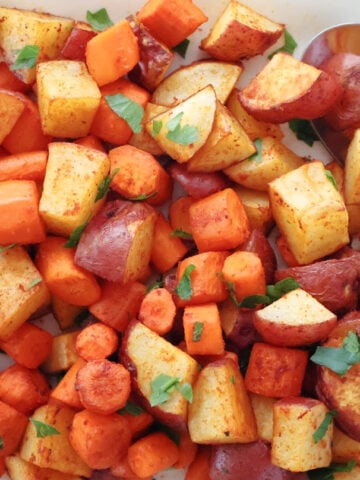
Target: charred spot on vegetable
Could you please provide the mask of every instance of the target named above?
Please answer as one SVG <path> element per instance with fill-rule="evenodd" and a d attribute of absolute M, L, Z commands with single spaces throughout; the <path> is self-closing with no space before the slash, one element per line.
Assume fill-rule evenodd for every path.
<path fill-rule="evenodd" d="M 313 438 L 314 442 L 317 443 L 324 437 L 329 427 L 332 422 L 332 419 L 339 413 L 335 410 L 331 410 L 326 413 L 324 418 L 323 420 L 315 432 L 314 431 Z"/>
<path fill-rule="evenodd" d="M 18 53 L 17 57 L 14 63 L 10 66 L 10 70 L 16 70 L 24 68 L 32 68 L 36 65 L 37 61 L 40 51 L 40 47 L 36 45 L 27 45 L 21 49 Z"/>
<path fill-rule="evenodd" d="M 261 138 L 258 138 L 254 140 L 254 144 L 256 148 L 256 152 L 247 159 L 250 161 L 261 161 L 262 157 L 262 142 Z"/>
<path fill-rule="evenodd" d="M 314 142 L 319 140 L 318 136 L 312 127 L 310 121 L 303 119 L 293 119 L 288 122 L 290 128 L 295 134 L 297 139 L 305 142 L 308 146 L 313 146 Z"/>
<path fill-rule="evenodd" d="M 187 57 L 186 56 L 186 53 L 190 43 L 190 40 L 186 38 L 184 40 L 174 47 L 173 46 L 173 51 L 177 53 L 183 58 Z"/>
<path fill-rule="evenodd" d="M 189 300 L 191 297 L 193 292 L 192 288 L 190 275 L 192 271 L 196 268 L 195 265 L 191 264 L 186 267 L 186 268 L 176 288 L 175 287 L 175 292 L 179 297 L 180 299 Z"/>
<path fill-rule="evenodd" d="M 204 326 L 203 322 L 197 322 L 199 321 L 195 322 L 193 330 L 193 334 L 192 338 L 193 342 L 197 342 L 200 341 L 201 337 L 203 332 Z"/>
<path fill-rule="evenodd" d="M 307 472 L 307 477 L 308 475 L 309 480 L 335 480 L 334 473 L 341 472 L 351 472 L 356 465 L 357 462 L 355 460 L 351 460 L 346 464 L 332 464 L 328 467 L 311 470 Z"/>
<path fill-rule="evenodd" d="M 119 168 L 116 168 L 111 175 L 106 176 L 100 184 L 98 188 L 97 194 L 95 198 L 95 202 L 96 202 L 104 197 L 107 193 L 109 191 L 110 185 L 114 178 L 120 170 Z"/>
<path fill-rule="evenodd" d="M 53 435 L 59 435 L 60 433 L 56 428 L 51 425 L 48 424 L 37 420 L 31 417 L 30 416 L 30 421 L 34 426 L 36 430 L 36 437 L 38 438 L 42 438 Z"/>
<path fill-rule="evenodd" d="M 284 45 L 277 49 L 268 56 L 269 61 L 276 53 L 281 52 L 286 52 L 292 55 L 297 47 L 298 45 L 294 38 L 292 36 L 286 28 L 284 31 Z"/>
<path fill-rule="evenodd" d="M 110 108 L 120 117 L 127 122 L 133 133 L 140 133 L 142 130 L 142 120 L 144 116 L 144 108 L 139 103 L 135 102 L 126 96 L 120 93 L 112 95 L 107 95 L 104 97 Z"/>
<path fill-rule="evenodd" d="M 97 31 L 103 31 L 107 28 L 112 26 L 114 24 L 113 23 L 110 18 L 106 9 L 105 8 L 101 8 L 95 12 L 90 12 L 89 9 L 86 13 L 86 19 L 93 29 Z"/>

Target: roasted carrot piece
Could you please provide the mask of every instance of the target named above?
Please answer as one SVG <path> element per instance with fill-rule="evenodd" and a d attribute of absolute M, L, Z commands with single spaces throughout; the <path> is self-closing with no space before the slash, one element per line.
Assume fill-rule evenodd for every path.
<path fill-rule="evenodd" d="M 286 263 L 288 267 L 294 267 L 299 265 L 299 264 L 295 258 L 289 247 L 288 243 L 285 237 L 285 236 L 280 234 L 276 239 L 275 241 L 276 247 L 277 247 L 280 254 Z"/>
<path fill-rule="evenodd" d="M 7 151 L 11 154 L 33 151 L 40 150 L 46 150 L 48 144 L 51 140 L 51 138 L 43 133 L 40 120 L 40 116 L 37 104 L 29 98 L 22 94 L 18 95 L 22 95 L 25 103 L 25 109 L 9 134 L 5 138 L 2 144 Z"/>
<path fill-rule="evenodd" d="M 19 446 L 28 423 L 28 417 L 11 406 L 1 401 L 0 402 L 0 428 L 2 444 L 2 448 L 0 454 L 1 458 L 2 458 L 15 452 Z"/>
<path fill-rule="evenodd" d="M 142 300 L 146 292 L 146 286 L 139 282 L 131 282 L 126 284 L 122 284 L 115 282 L 109 282 L 105 281 L 101 286 L 101 297 L 98 301 L 93 303 L 89 308 L 90 313 L 94 315 L 99 320 L 120 332 L 124 332 L 125 329 L 130 320 L 138 314 Z"/>
<path fill-rule="evenodd" d="M 247 389 L 251 392 L 266 396 L 278 398 L 289 396 L 296 396 L 300 395 L 302 385 L 308 360 L 308 353 L 304 350 L 297 349 L 293 348 L 279 347 L 260 342 L 254 344 L 251 352 L 248 366 L 245 377 L 245 384 Z"/>
<path fill-rule="evenodd" d="M 100 89 L 102 96 L 99 106 L 92 123 L 91 129 L 91 133 L 101 139 L 115 145 L 123 145 L 129 142 L 133 132 L 128 123 L 111 109 L 105 98 L 107 96 L 112 96 L 118 94 L 122 94 L 132 101 L 144 107 L 145 107 L 149 99 L 150 95 L 147 91 L 136 84 L 126 79 L 122 78 L 105 86 Z"/>
<path fill-rule="evenodd" d="M 107 415 L 102 415 L 85 409 L 75 414 L 73 420 L 71 429 L 69 433 L 69 440 L 74 449 L 87 465 L 94 469 L 105 469 L 109 468 L 125 455 L 131 439 L 131 433 L 128 427 L 127 420 L 122 416 L 116 413 Z"/>
<path fill-rule="evenodd" d="M 184 40 L 202 24 L 208 20 L 207 16 L 190 0 L 149 0 L 140 10 L 137 14 L 138 21 L 145 25 L 153 36 L 170 48 L 175 46 Z"/>
<path fill-rule="evenodd" d="M 87 409 L 100 414 L 107 415 L 115 412 L 125 406 L 131 391 L 131 384 L 130 373 L 122 364 L 113 362 L 106 359 L 90 360 L 78 370 L 76 377 L 75 387 L 79 394 L 82 405 Z"/>
<path fill-rule="evenodd" d="M 174 323 L 176 312 L 176 307 L 171 294 L 166 288 L 156 288 L 146 294 L 141 304 L 138 319 L 141 321 L 152 330 L 161 335 L 168 333 L 171 329 Z"/>
<path fill-rule="evenodd" d="M 173 235 L 173 230 L 168 222 L 162 213 L 159 213 L 155 225 L 151 256 L 151 262 L 158 272 L 163 273 L 169 270 L 177 264 L 179 260 L 185 256 L 188 250 L 188 248 L 182 240 L 178 237 Z"/>
<path fill-rule="evenodd" d="M 139 477 L 135 475 L 130 466 L 126 455 L 120 459 L 113 465 L 112 466 L 110 470 L 111 473 L 114 477 L 118 477 L 125 480 L 152 480 L 152 476 L 143 477 Z"/>
<path fill-rule="evenodd" d="M 200 445 L 195 458 L 188 468 L 185 476 L 185 480 L 210 480 L 210 461 L 211 447 L 207 445 Z"/>
<path fill-rule="evenodd" d="M 145 201 L 152 205 L 161 205 L 170 198 L 172 191 L 172 182 L 171 178 L 155 157 L 147 152 L 131 145 L 122 145 L 109 151 L 109 157 L 111 168 L 111 175 L 115 174 L 110 187 L 127 199 L 135 199 L 145 195 Z"/>
<path fill-rule="evenodd" d="M 45 175 L 48 153 L 49 152 L 40 150 L 40 151 L 25 152 L 6 156 L 0 159 L 0 181 L 9 180 L 32 180 L 38 182 L 44 180 Z"/>
<path fill-rule="evenodd" d="M 170 204 L 169 209 L 169 221 L 171 226 L 173 230 L 180 230 L 187 233 L 191 235 L 191 229 L 189 213 L 190 206 L 194 203 L 194 199 L 189 196 L 182 196 Z"/>
<path fill-rule="evenodd" d="M 86 45 L 85 55 L 87 66 L 91 75 L 99 86 L 108 84 L 127 74 L 139 61 L 139 49 L 136 37 L 128 21 L 124 19 L 103 31 L 88 41 Z"/>
<path fill-rule="evenodd" d="M 86 363 L 86 361 L 80 357 L 66 372 L 57 385 L 52 389 L 50 396 L 50 400 L 61 405 L 66 405 L 79 410 L 83 408 L 79 395 L 75 387 L 77 373 Z"/>
<path fill-rule="evenodd" d="M 50 353 L 52 345 L 53 335 L 47 331 L 35 325 L 28 322 L 25 322 L 9 337 L 5 340 L 0 340 L 0 348 L 11 357 L 14 361 L 23 366 L 32 369 L 39 367 L 43 363 Z"/>
<path fill-rule="evenodd" d="M 116 351 L 118 344 L 118 336 L 115 330 L 111 327 L 101 322 L 97 322 L 86 326 L 79 334 L 76 339 L 75 347 L 79 356 L 88 361 L 91 360 L 104 359 Z"/>
<path fill-rule="evenodd" d="M 188 306 L 184 307 L 183 322 L 187 352 L 191 355 L 220 355 L 224 353 L 224 341 L 222 335 L 222 331 L 219 311 L 216 303 L 208 303 L 201 305 Z"/>
<path fill-rule="evenodd" d="M 223 277 L 226 282 L 230 282 L 234 287 L 237 300 L 241 301 L 244 297 L 254 295 L 264 295 L 266 292 L 266 281 L 265 272 L 261 260 L 257 254 L 249 251 L 237 251 L 228 256 L 225 260 L 222 272 Z"/>
<path fill-rule="evenodd" d="M 156 432 L 147 435 L 138 440 L 129 447 L 127 456 L 130 467 L 136 475 L 142 478 L 143 477 L 154 475 L 165 469 L 170 468 L 179 459 L 179 450 L 176 444 L 165 434 L 161 432 Z"/>
<path fill-rule="evenodd" d="M 37 267 L 42 275 L 47 286 L 52 294 L 57 296 L 64 301 L 72 305 L 87 306 L 99 300 L 101 293 L 100 287 L 94 275 L 91 273 L 76 265 L 74 260 L 75 248 L 64 248 L 65 238 L 53 236 L 48 236 L 44 241 L 39 243 L 35 261 Z"/>
<path fill-rule="evenodd" d="M 140 411 L 135 411 L 134 414 L 128 406 L 128 405 L 132 403 L 130 398 L 125 408 L 121 409 L 121 414 L 127 419 L 133 440 L 137 438 L 145 432 L 152 425 L 154 421 L 154 417 L 148 412 L 144 410 L 140 409 Z M 134 405 L 137 407 L 136 403 Z"/>
<path fill-rule="evenodd" d="M 38 407 L 45 404 L 49 399 L 50 388 L 44 375 L 38 369 L 29 369 L 17 364 L 13 364 L 0 373 L 0 400 L 10 405 L 23 414 L 28 415 Z"/>
<path fill-rule="evenodd" d="M 189 208 L 190 223 L 194 240 L 200 252 L 214 250 L 225 250 L 235 248 L 246 241 L 250 233 L 249 221 L 246 214 L 244 207 L 239 197 L 232 188 L 227 188 L 197 201 Z"/>
<path fill-rule="evenodd" d="M 219 274 L 223 267 L 224 262 L 229 253 L 227 252 L 206 252 L 188 257 L 178 263 L 177 270 L 177 289 L 188 269 L 193 268 L 189 275 L 191 290 L 188 297 L 180 297 L 178 293 L 175 299 L 177 306 L 192 305 L 224 301 L 228 295 L 225 283 Z"/>
<path fill-rule="evenodd" d="M 106 153 L 106 150 L 103 145 L 101 141 L 94 135 L 91 135 L 91 134 L 84 137 L 78 139 L 74 141 L 74 143 L 88 147 L 93 148 L 102 152 Z"/>
<path fill-rule="evenodd" d="M 20 80 L 10 68 L 6 62 L 0 62 L 0 89 L 4 89 L 11 90 L 19 92 L 23 92 L 23 93 L 28 91 L 31 85 L 26 84 Z"/>
<path fill-rule="evenodd" d="M 44 240 L 46 235 L 44 223 L 39 213 L 39 194 L 37 186 L 35 182 L 31 180 L 7 180 L 0 183 L 0 245 L 5 245 L 17 243 L 24 244 L 38 243 Z"/>
<path fill-rule="evenodd" d="M 198 449 L 198 445 L 192 441 L 190 436 L 187 431 L 181 431 L 179 434 L 179 442 L 178 446 L 179 450 L 179 456 L 178 460 L 174 463 L 173 468 L 179 469 L 183 469 L 188 467 L 194 460 L 196 456 Z"/>

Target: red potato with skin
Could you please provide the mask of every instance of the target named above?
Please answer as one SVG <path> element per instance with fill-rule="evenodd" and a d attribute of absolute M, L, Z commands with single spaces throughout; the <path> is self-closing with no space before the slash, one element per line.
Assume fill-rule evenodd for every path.
<path fill-rule="evenodd" d="M 249 237 L 246 243 L 239 248 L 242 250 L 252 252 L 257 254 L 261 260 L 264 269 L 266 281 L 267 284 L 272 284 L 274 281 L 274 276 L 277 264 L 275 252 L 267 236 L 259 229 L 255 227 L 251 232 Z"/>
<path fill-rule="evenodd" d="M 85 54 L 87 42 L 97 34 L 87 23 L 78 21 L 75 24 L 62 49 L 62 56 L 66 59 L 73 60 L 77 60 L 85 62 L 86 60 Z"/>

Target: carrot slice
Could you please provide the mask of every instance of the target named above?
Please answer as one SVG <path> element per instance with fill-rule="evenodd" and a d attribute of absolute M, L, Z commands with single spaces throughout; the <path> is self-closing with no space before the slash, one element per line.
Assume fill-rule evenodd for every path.
<path fill-rule="evenodd" d="M 111 327 L 100 322 L 98 323 L 90 324 L 79 333 L 76 339 L 75 348 L 78 355 L 88 361 L 92 360 L 103 359 L 115 352 L 118 346 L 118 337 L 116 331 Z"/>
<path fill-rule="evenodd" d="M 150 291 L 144 298 L 140 307 L 139 316 L 139 320 L 141 321 L 152 330 L 161 335 L 168 333 L 171 329 L 174 323 L 176 312 L 176 307 L 171 294 L 166 288 L 158 288 Z"/>

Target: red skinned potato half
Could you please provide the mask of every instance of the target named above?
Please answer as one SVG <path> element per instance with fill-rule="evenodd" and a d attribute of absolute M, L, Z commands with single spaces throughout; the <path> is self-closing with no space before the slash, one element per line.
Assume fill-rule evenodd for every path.
<path fill-rule="evenodd" d="M 273 56 L 269 62 L 260 72 L 240 93 L 240 101 L 245 109 L 258 120 L 276 123 L 282 123 L 295 118 L 312 119 L 323 116 L 332 108 L 342 95 L 343 91 L 341 84 L 334 76 L 296 59 L 287 53 L 279 52 Z"/>
<path fill-rule="evenodd" d="M 142 277 L 146 270 L 150 260 L 154 228 L 157 215 L 155 210 L 145 203 L 115 200 L 106 204 L 95 217 L 93 217 L 82 234 L 76 250 L 75 259 L 76 264 L 107 280 L 125 283 L 130 281 L 134 281 Z"/>

